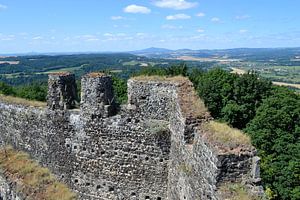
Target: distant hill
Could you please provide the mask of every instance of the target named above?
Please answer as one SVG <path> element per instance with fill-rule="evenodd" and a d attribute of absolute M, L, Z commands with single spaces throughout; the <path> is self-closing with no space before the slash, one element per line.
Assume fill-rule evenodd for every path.
<path fill-rule="evenodd" d="M 287 60 L 296 58 L 300 58 L 300 47 L 296 48 L 246 48 L 224 49 L 209 50 L 207 49 L 198 50 L 184 49 L 172 50 L 168 49 L 151 47 L 147 49 L 128 52 L 136 55 L 149 57 L 156 58 L 177 58 L 183 56 L 188 56 L 202 58 L 206 58 L 219 57 L 248 60 L 266 60 L 277 59 L 275 60 L 282 59 L 287 59 Z"/>

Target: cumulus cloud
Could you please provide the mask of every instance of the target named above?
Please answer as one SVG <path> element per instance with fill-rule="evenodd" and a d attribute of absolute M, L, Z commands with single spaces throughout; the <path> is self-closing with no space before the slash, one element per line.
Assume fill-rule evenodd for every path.
<path fill-rule="evenodd" d="M 112 15 L 111 20 L 121 20 L 126 19 L 124 17 L 120 16 L 113 16 Z"/>
<path fill-rule="evenodd" d="M 154 1 L 154 5 L 158 7 L 164 8 L 168 8 L 178 10 L 188 9 L 197 6 L 198 3 L 194 2 L 189 2 L 185 0 L 156 0 L 158 1 Z"/>
<path fill-rule="evenodd" d="M 40 40 L 44 38 L 41 36 L 37 36 L 32 38 L 34 40 Z"/>
<path fill-rule="evenodd" d="M 202 33 L 206 31 L 203 29 L 198 29 L 197 32 Z"/>
<path fill-rule="evenodd" d="M 204 17 L 205 15 L 205 13 L 201 12 L 199 13 L 197 13 L 196 16 L 199 17 Z"/>
<path fill-rule="evenodd" d="M 129 13 L 136 13 L 147 14 L 151 13 L 151 9 L 148 8 L 143 6 L 140 6 L 133 4 L 131 5 L 130 5 L 124 8 L 124 12 Z"/>
<path fill-rule="evenodd" d="M 89 34 L 81 36 L 81 40 L 82 39 L 88 42 L 99 41 L 100 40 L 97 36 L 93 35 L 87 35 Z"/>
<path fill-rule="evenodd" d="M 244 20 L 250 18 L 250 16 L 248 15 L 239 15 L 234 18 L 237 20 Z"/>
<path fill-rule="evenodd" d="M 179 20 L 190 19 L 191 17 L 191 16 L 184 14 L 177 14 L 175 15 L 170 15 L 165 18 L 168 20 Z"/>
<path fill-rule="evenodd" d="M 220 22 L 221 21 L 220 18 L 216 17 L 211 18 L 211 21 L 214 22 Z"/>
<path fill-rule="evenodd" d="M 106 38 L 102 41 L 112 41 L 125 40 L 129 40 L 133 37 L 126 35 L 128 34 L 122 33 L 106 33 L 102 35 Z"/>
<path fill-rule="evenodd" d="M 3 41 L 11 41 L 15 39 L 15 35 L 10 34 L 12 35 L 4 35 L 0 33 L 0 40 Z"/>
<path fill-rule="evenodd" d="M 240 31 L 239 29 L 239 33 L 244 34 L 242 33 L 247 33 L 249 31 L 245 29 L 241 29 Z"/>
<path fill-rule="evenodd" d="M 0 4 L 0 10 L 3 10 L 8 8 L 6 5 Z"/>

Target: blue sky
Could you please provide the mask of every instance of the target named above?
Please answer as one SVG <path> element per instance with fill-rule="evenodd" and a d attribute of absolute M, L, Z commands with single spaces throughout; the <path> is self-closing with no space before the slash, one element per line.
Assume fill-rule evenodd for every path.
<path fill-rule="evenodd" d="M 147 48 L 153 46 L 174 49 L 186 48 L 197 49 L 212 49 L 246 47 L 293 47 L 300 46 L 300 1 L 296 0 L 0 0 L 0 53 L 41 52 L 115 51 L 123 51 Z"/>

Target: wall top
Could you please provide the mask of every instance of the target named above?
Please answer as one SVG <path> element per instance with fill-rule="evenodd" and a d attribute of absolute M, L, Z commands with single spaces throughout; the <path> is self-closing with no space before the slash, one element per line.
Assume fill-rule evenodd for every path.
<path fill-rule="evenodd" d="M 177 99 L 181 109 L 183 116 L 187 118 L 192 118 L 196 119 L 201 118 L 208 118 L 211 116 L 210 115 L 202 100 L 199 98 L 193 86 L 193 84 L 187 77 L 179 76 L 172 77 L 158 76 L 138 76 L 130 79 L 129 82 L 138 82 L 141 84 L 150 84 L 155 83 L 153 84 L 161 83 L 170 85 L 176 87 Z"/>
<path fill-rule="evenodd" d="M 188 78 L 181 76 L 170 77 L 162 76 L 143 76 L 145 75 L 141 76 L 132 77 L 131 80 L 135 81 L 146 82 L 165 82 L 169 83 L 178 84 L 187 83 L 187 82 L 191 83 Z"/>
<path fill-rule="evenodd" d="M 50 73 L 49 76 L 68 76 L 73 75 L 71 76 L 75 75 L 69 72 L 53 72 L 55 73 Z"/>
<path fill-rule="evenodd" d="M 93 73 L 86 74 L 84 77 L 95 78 L 102 77 L 106 77 L 110 76 L 104 73 L 98 72 L 91 72 Z"/>

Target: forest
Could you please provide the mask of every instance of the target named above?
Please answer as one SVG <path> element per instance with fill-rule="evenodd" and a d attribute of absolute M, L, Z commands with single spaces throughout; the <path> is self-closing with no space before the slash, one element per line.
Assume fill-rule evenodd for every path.
<path fill-rule="evenodd" d="M 129 76 L 146 75 L 173 76 L 181 75 L 187 77 L 192 81 L 197 92 L 200 97 L 205 103 L 213 117 L 221 122 L 225 122 L 231 126 L 242 130 L 251 137 L 253 145 L 257 148 L 259 156 L 262 158 L 261 169 L 262 182 L 268 198 L 276 200 L 300 200 L 300 95 L 285 87 L 276 86 L 253 71 L 240 75 L 234 74 L 219 68 L 208 70 L 202 70 L 198 68 L 193 68 L 183 63 L 165 67 L 147 67 L 137 70 L 132 71 Z M 2 82 L 0 84 L 0 93 L 40 101 L 45 101 L 47 93 L 47 82 L 37 82 L 27 85 L 12 86 Z M 127 78 L 112 73 L 114 88 L 118 103 L 126 103 L 127 97 Z"/>

